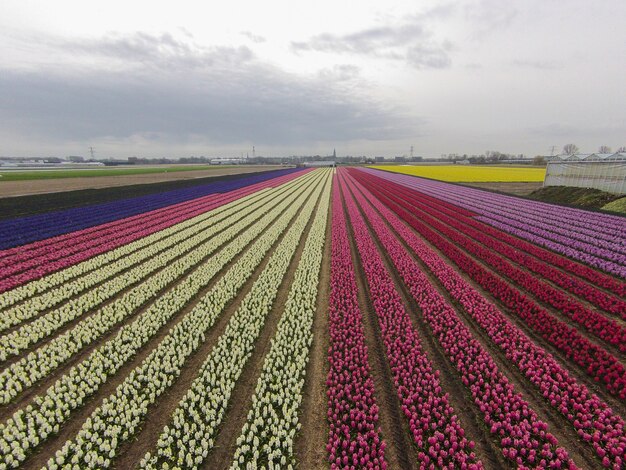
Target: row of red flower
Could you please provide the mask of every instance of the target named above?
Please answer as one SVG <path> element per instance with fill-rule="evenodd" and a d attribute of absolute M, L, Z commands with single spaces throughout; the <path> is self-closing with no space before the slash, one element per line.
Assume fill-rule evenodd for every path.
<path fill-rule="evenodd" d="M 556 438 L 547 431 L 547 424 L 540 420 L 534 411 L 499 370 L 492 357 L 473 336 L 452 307 L 428 280 L 421 268 L 391 232 L 380 216 L 369 206 L 362 194 L 356 193 L 357 199 L 382 245 L 421 310 L 423 317 L 450 361 L 457 370 L 470 393 L 473 401 L 482 414 L 488 429 L 498 438 L 504 457 L 517 466 L 535 466 L 555 468 L 576 468 L 565 450 L 558 446 Z"/>
<path fill-rule="evenodd" d="M 167 228 L 230 202 L 268 187 L 286 182 L 303 173 L 294 173 L 218 195 L 210 195 L 197 200 L 186 202 L 116 221 L 39 241 L 13 249 L 7 250 L 1 261 L 4 265 L 0 270 L 0 292 L 3 292 L 61 269 L 65 268 Z"/>
<path fill-rule="evenodd" d="M 410 433 L 418 449 L 418 457 L 422 468 L 482 468 L 482 464 L 478 461 L 473 451 L 474 443 L 465 439 L 465 433 L 439 382 L 439 372 L 434 370 L 430 361 L 422 348 L 417 332 L 413 326 L 407 311 L 403 307 L 402 301 L 361 216 L 352 198 L 346 194 L 346 186 L 342 183 L 346 205 L 369 290 L 369 297 L 379 324 L 388 362 L 392 373 L 396 390 L 402 405 L 402 409 L 409 422 Z"/>
<path fill-rule="evenodd" d="M 565 258 L 505 233 L 487 224 L 466 215 L 462 209 L 457 210 L 448 203 L 427 194 L 398 185 L 398 194 L 409 194 L 419 207 L 435 217 L 439 217 L 463 232 L 537 274 L 580 297 L 585 299 L 602 309 L 626 319 L 626 301 L 622 299 L 626 294 L 626 282 L 622 282 L 607 275 L 600 273 L 584 265 L 573 262 L 562 262 Z M 616 295 L 608 294 L 594 285 L 576 277 L 581 276 L 593 282 L 599 281 L 601 286 L 613 291 Z M 568 270 L 576 276 L 566 275 L 554 266 L 558 266 Z"/>
<path fill-rule="evenodd" d="M 541 280 L 506 260 L 506 257 L 530 269 L 543 271 L 550 280 L 567 279 L 562 273 L 527 255 L 521 253 L 492 237 L 485 235 L 482 227 L 478 231 L 467 224 L 467 218 L 461 219 L 446 214 L 446 208 L 435 205 L 432 201 L 424 202 L 421 193 L 400 188 L 394 191 L 394 195 L 400 196 L 411 205 L 411 211 L 441 233 L 445 233 L 450 239 L 458 243 L 488 265 L 498 273 L 515 282 L 542 301 L 552 306 L 579 324 L 599 338 L 618 347 L 622 352 L 626 350 L 626 330 L 615 321 L 606 317 L 599 312 L 593 311 L 573 299 L 560 290 Z M 621 314 L 626 316 L 626 304 L 623 300 L 615 298 L 611 304 Z M 588 285 L 585 291 L 598 290 Z M 483 246 L 473 240 L 480 242 Z"/>
<path fill-rule="evenodd" d="M 412 250 L 428 267 L 454 299 L 460 303 L 464 309 L 518 368 L 528 380 L 536 386 L 546 401 L 567 419 L 571 422 L 579 436 L 593 447 L 605 467 L 622 468 L 626 454 L 626 425 L 621 417 L 612 411 L 610 407 L 573 378 L 569 374 L 553 357 L 537 346 L 502 314 L 494 305 L 488 301 L 445 262 L 404 224 L 395 214 L 374 197 L 367 198 Z"/>
<path fill-rule="evenodd" d="M 345 216 L 343 209 L 338 185 L 334 183 L 332 208 L 331 285 L 329 304 L 329 325 L 330 345 L 328 355 L 330 368 L 326 382 L 328 399 L 328 416 L 330 431 L 327 447 L 331 468 L 348 468 L 353 465 L 359 468 L 378 468 L 385 469 L 387 465 L 384 456 L 385 443 L 381 439 L 378 423 L 378 408 L 374 394 L 374 384 L 369 372 L 368 354 L 362 322 L 362 316 L 358 306 L 357 295 L 357 287 L 351 255 Z"/>
<path fill-rule="evenodd" d="M 503 279 L 488 270 L 443 236 L 436 232 L 427 224 L 412 214 L 410 204 L 394 195 L 397 185 L 381 180 L 375 187 L 370 181 L 363 183 L 369 190 L 423 236 L 432 243 L 476 282 L 501 301 L 508 308 L 524 320 L 527 325 L 560 350 L 574 362 L 586 370 L 589 375 L 603 384 L 611 393 L 626 399 L 626 372 L 623 365 L 611 354 L 582 336 L 574 329 L 553 317 L 548 311 L 538 305 L 525 295 L 512 287 Z M 452 230 L 448 229 L 444 235 L 453 235 Z M 355 177 L 359 180 L 361 175 L 355 172 Z"/>
<path fill-rule="evenodd" d="M 526 252 L 545 262 L 550 266 L 555 266 L 565 270 L 574 275 L 581 278 L 590 283 L 608 290 L 620 298 L 626 297 L 626 282 L 619 280 L 608 274 L 600 272 L 585 264 L 574 260 L 555 252 L 537 245 L 521 238 L 519 238 L 473 218 L 465 218 L 468 224 L 494 236 L 513 247 Z M 440 201 L 445 202 L 450 206 L 451 203 L 427 194 L 421 191 L 422 196 L 430 196 L 434 202 Z M 386 172 L 377 172 L 388 180 L 392 176 L 397 176 Z M 564 278 L 569 282 L 580 281 L 572 276 L 568 276 Z M 410 187 L 403 184 L 399 187 Z M 452 215 L 455 214 L 454 208 Z"/>

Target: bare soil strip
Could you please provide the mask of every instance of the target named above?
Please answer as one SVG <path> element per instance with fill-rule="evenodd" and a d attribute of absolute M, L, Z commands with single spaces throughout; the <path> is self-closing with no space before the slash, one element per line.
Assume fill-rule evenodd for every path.
<path fill-rule="evenodd" d="M 15 181 L 5 181 L 0 183 L 0 198 L 15 197 L 40 194 L 57 193 L 90 189 L 98 189 L 118 187 L 133 185 L 141 185 L 186 180 L 253 173 L 270 170 L 277 170 L 285 167 L 270 165 L 260 165 L 256 166 L 219 168 L 208 170 L 195 170 L 164 173 L 151 173 L 132 175 L 106 176 L 82 177 L 51 179 Z"/>
<path fill-rule="evenodd" d="M 330 430 L 327 418 L 328 402 L 326 391 L 326 380 L 329 370 L 329 364 L 327 357 L 330 341 L 329 336 L 328 313 L 330 286 L 331 240 L 332 219 L 330 213 L 333 204 L 329 204 L 329 211 L 326 230 L 326 238 L 319 282 L 317 306 L 313 322 L 313 340 L 309 354 L 309 362 L 307 367 L 303 392 L 303 401 L 300 412 L 300 420 L 302 428 L 295 440 L 295 451 L 296 460 L 302 469 L 325 469 L 329 467 L 326 446 Z"/>

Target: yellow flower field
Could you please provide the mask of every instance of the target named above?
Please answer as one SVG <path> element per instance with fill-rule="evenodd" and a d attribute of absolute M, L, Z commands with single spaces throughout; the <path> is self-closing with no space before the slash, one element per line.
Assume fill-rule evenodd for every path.
<path fill-rule="evenodd" d="M 369 167 L 383 170 L 444 181 L 453 182 L 543 182 L 546 170 L 545 168 L 523 167 L 495 166 L 441 165 L 422 166 L 402 165 L 375 165 Z"/>

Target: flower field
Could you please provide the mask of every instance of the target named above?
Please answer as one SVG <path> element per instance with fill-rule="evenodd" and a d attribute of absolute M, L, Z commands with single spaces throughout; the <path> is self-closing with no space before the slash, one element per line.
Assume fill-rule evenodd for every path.
<path fill-rule="evenodd" d="M 520 167 L 500 166 L 460 165 L 385 165 L 377 166 L 373 165 L 372 168 L 414 176 L 449 182 L 543 182 L 545 177 L 546 168 Z"/>
<path fill-rule="evenodd" d="M 626 218 L 556 206 L 436 181 L 372 168 L 333 169 L 284 169 L 200 184 L 191 187 L 0 221 L 0 468 L 276 469 L 281 468 L 378 469 L 626 468 Z"/>

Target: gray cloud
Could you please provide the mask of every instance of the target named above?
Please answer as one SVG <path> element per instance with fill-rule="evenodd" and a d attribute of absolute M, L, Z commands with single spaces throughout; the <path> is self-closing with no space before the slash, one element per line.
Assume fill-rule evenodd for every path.
<path fill-rule="evenodd" d="M 266 42 L 266 38 L 262 36 L 253 33 L 249 31 L 242 31 L 240 34 L 246 37 L 255 43 L 261 43 Z"/>
<path fill-rule="evenodd" d="M 132 139 L 134 135 L 150 141 L 187 142 L 193 139 L 225 145 L 247 142 L 269 145 L 306 145 L 320 141 L 381 140 L 401 138 L 412 133 L 419 123 L 396 109 L 390 109 L 366 96 L 366 89 L 359 93 L 335 80 L 337 73 L 347 78 L 358 73 L 358 69 L 348 65 L 335 67 L 333 75 L 307 78 L 289 74 L 255 59 L 245 47 L 199 49 L 178 41 L 169 35 L 153 36 L 138 34 L 131 37 L 69 44 L 63 51 L 117 59 L 125 66 L 122 70 L 101 68 L 87 71 L 78 66 L 62 64 L 51 68 L 42 67 L 31 70 L 0 70 L 0 115 L 4 129 L 24 138 L 36 135 L 55 142 L 106 139 Z"/>
<path fill-rule="evenodd" d="M 93 58 L 114 59 L 123 63 L 127 66 L 139 65 L 143 67 L 150 66 L 158 68 L 173 69 L 184 67 L 192 69 L 225 64 L 229 65 L 245 63 L 255 58 L 253 52 L 246 46 L 233 47 L 227 46 L 202 47 L 195 44 L 191 41 L 183 41 L 166 32 L 158 36 L 140 32 L 128 36 L 109 35 L 102 38 L 79 41 L 52 41 L 52 44 L 68 53 L 87 56 Z"/>
<path fill-rule="evenodd" d="M 424 26 L 424 19 L 430 15 L 437 15 L 450 14 L 446 8 L 441 11 L 428 12 L 423 15 L 408 17 L 405 23 L 398 25 L 389 25 L 370 28 L 344 35 L 337 35 L 326 33 L 315 36 L 304 42 L 292 42 L 291 47 L 295 53 L 314 51 L 347 54 L 365 55 L 378 58 L 403 61 L 418 69 L 429 68 L 444 68 L 450 66 L 451 62 L 449 54 L 451 46 L 449 42 L 440 42 L 435 40 L 432 33 Z"/>

